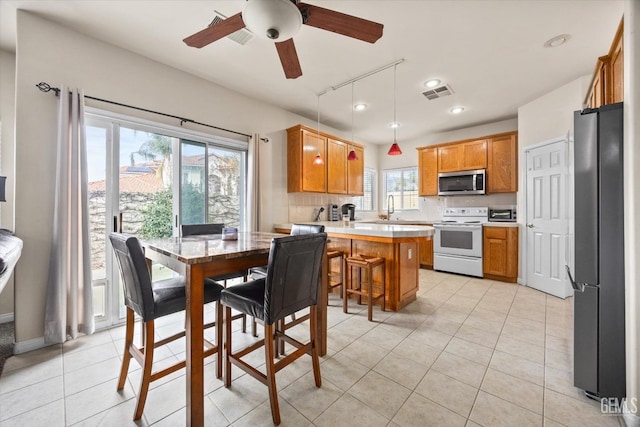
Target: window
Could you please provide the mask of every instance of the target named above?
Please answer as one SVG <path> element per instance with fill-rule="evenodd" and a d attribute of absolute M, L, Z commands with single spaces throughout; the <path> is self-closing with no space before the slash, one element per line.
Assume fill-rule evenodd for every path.
<path fill-rule="evenodd" d="M 365 168 L 364 173 L 364 180 L 363 184 L 364 190 L 364 195 L 354 200 L 354 203 L 359 211 L 375 211 L 375 203 L 374 190 L 376 186 L 376 173 L 374 169 Z"/>
<path fill-rule="evenodd" d="M 410 167 L 412 168 L 392 169 L 384 171 L 384 209 L 387 209 L 387 202 L 390 195 L 394 197 L 394 201 L 393 205 L 395 210 L 406 210 L 419 209 L 418 186 L 418 167 Z"/>

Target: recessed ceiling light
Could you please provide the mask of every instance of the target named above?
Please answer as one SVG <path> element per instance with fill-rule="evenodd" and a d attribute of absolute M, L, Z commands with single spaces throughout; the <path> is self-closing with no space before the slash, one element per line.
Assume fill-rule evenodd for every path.
<path fill-rule="evenodd" d="M 432 88 L 440 84 L 442 82 L 438 79 L 432 79 L 425 82 L 424 86 L 428 88 Z"/>
<path fill-rule="evenodd" d="M 390 128 L 397 128 L 401 126 L 402 125 L 398 122 L 392 122 L 387 126 Z"/>
<path fill-rule="evenodd" d="M 458 107 L 452 107 L 450 110 L 451 113 L 454 114 L 458 114 L 464 111 L 464 108 L 460 106 L 456 106 Z"/>
<path fill-rule="evenodd" d="M 544 47 L 557 47 L 563 44 L 569 40 L 571 36 L 568 34 L 562 34 L 557 36 L 550 39 L 544 43 Z"/>
<path fill-rule="evenodd" d="M 357 111 L 362 111 L 366 109 L 367 107 L 367 105 L 363 103 L 359 103 L 354 105 L 354 109 Z"/>

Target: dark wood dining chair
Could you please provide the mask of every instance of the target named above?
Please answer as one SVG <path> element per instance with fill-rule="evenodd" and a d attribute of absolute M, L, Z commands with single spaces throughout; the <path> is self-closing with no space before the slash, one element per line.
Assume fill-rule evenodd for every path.
<path fill-rule="evenodd" d="M 136 237 L 119 233 L 110 233 L 109 237 L 119 266 L 124 286 L 126 313 L 126 326 L 124 351 L 117 389 L 122 390 L 125 384 L 131 356 L 139 363 L 142 369 L 142 376 L 133 420 L 141 419 L 148 392 L 150 383 L 183 368 L 186 364 L 184 360 L 158 371 L 152 372 L 154 349 L 185 336 L 185 330 L 156 342 L 154 338 L 155 329 L 154 320 L 186 309 L 185 279 L 181 276 L 152 282 L 145 257 L 139 241 Z M 218 354 L 217 376 L 222 377 L 222 311 L 220 305 L 220 297 L 223 287 L 215 282 L 211 281 L 205 284 L 204 293 L 204 303 L 216 302 L 216 322 L 207 326 L 216 326 L 216 344 L 205 340 L 206 349 L 203 357 Z M 136 313 L 142 320 L 142 347 L 137 347 L 133 342 L 135 319 Z"/>
<path fill-rule="evenodd" d="M 183 224 L 181 227 L 181 232 L 183 237 L 212 234 L 221 234 L 224 227 L 224 223 L 204 223 L 202 224 Z M 221 282 L 226 289 L 227 285 L 227 281 L 233 279 L 242 278 L 246 283 L 248 276 L 248 272 L 246 269 L 241 271 L 233 272 L 222 275 L 215 276 L 205 279 L 205 282 L 213 281 L 214 282 Z M 237 314 L 232 320 L 242 319 L 242 332 L 246 332 L 246 326 L 247 322 L 245 314 Z M 252 325 L 252 332 L 255 337 L 256 331 L 255 322 Z"/>
<path fill-rule="evenodd" d="M 221 302 L 225 307 L 225 317 L 230 317 L 232 308 L 260 319 L 264 327 L 264 339 L 234 352 L 232 344 L 232 332 L 230 323 L 226 321 L 224 330 L 225 362 L 224 378 L 226 387 L 230 387 L 232 375 L 231 364 L 236 365 L 268 387 L 273 422 L 277 425 L 281 422 L 278 400 L 275 373 L 307 353 L 311 357 L 316 387 L 321 387 L 321 381 L 316 322 L 316 313 L 320 278 L 327 237 L 325 232 L 276 238 L 272 239 L 266 277 L 247 282 L 242 286 L 231 287 L 223 290 L 221 296 Z M 305 344 L 287 335 L 278 326 L 285 317 L 307 307 L 310 311 L 310 341 Z M 263 346 L 265 350 L 266 375 L 242 358 Z M 283 340 L 297 348 L 292 353 L 275 361 L 277 350 L 275 340 Z"/>

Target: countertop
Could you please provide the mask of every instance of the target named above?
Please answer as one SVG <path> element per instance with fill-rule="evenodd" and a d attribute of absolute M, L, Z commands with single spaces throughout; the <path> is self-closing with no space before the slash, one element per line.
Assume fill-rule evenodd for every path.
<path fill-rule="evenodd" d="M 381 224 L 372 222 L 360 221 L 352 221 L 348 225 L 344 225 L 342 221 L 325 221 L 321 222 L 305 222 L 309 224 L 317 224 L 325 226 L 325 232 L 329 233 L 381 237 L 393 238 L 410 237 L 428 237 L 433 236 L 434 230 L 432 226 L 427 226 L 427 222 L 423 225 L 411 225 L 399 224 L 393 221 L 389 224 Z M 290 229 L 292 224 L 275 224 L 273 228 Z M 409 224 L 409 221 L 404 222 Z"/>

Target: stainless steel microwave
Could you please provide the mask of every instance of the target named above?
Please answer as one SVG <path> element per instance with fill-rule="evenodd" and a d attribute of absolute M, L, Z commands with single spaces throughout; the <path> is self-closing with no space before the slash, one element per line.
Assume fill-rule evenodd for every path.
<path fill-rule="evenodd" d="M 480 170 L 475 170 L 454 172 L 440 173 L 438 175 L 438 195 L 448 196 L 459 195 L 482 195 L 486 194 L 486 171 L 482 169 Z"/>

